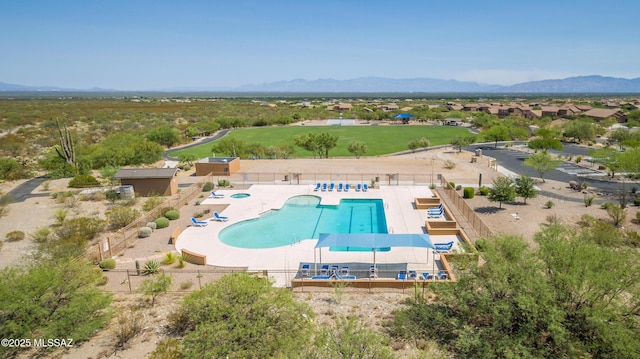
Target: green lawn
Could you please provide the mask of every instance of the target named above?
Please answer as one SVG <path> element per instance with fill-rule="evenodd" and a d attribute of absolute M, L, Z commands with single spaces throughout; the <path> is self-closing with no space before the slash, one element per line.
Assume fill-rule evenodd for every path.
<path fill-rule="evenodd" d="M 248 143 L 259 143 L 266 147 L 286 143 L 293 144 L 293 139 L 296 135 L 313 132 L 318 133 L 326 132 L 339 137 L 337 146 L 329 152 L 329 157 L 349 157 L 354 156 L 346 150 L 349 141 L 358 140 L 365 142 L 368 147 L 367 156 L 372 156 L 398 152 L 408 150 L 407 143 L 414 139 L 427 138 L 432 146 L 448 144 L 454 136 L 468 136 L 472 134 L 467 129 L 453 126 L 410 126 L 394 125 L 392 126 L 308 126 L 267 127 L 261 128 L 239 129 L 227 133 L 228 137 L 240 139 Z M 170 156 L 175 157 L 185 153 L 194 153 L 200 158 L 207 157 L 212 155 L 211 149 L 213 141 L 190 149 L 173 152 Z M 312 153 L 296 146 L 295 152 L 291 157 L 313 157 Z M 229 154 L 216 154 L 216 156 L 231 155 Z"/>

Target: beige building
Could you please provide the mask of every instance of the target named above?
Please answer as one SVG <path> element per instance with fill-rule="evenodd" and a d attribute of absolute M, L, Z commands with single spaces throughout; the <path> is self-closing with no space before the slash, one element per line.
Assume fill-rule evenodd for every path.
<path fill-rule="evenodd" d="M 134 191 L 137 196 L 147 197 L 157 195 L 166 196 L 170 196 L 178 192 L 178 182 L 176 178 L 178 168 L 122 168 L 115 174 L 114 178 L 120 180 L 123 186 L 129 185 L 133 186 Z"/>
<path fill-rule="evenodd" d="M 196 176 L 205 176 L 209 175 L 220 176 L 229 176 L 235 173 L 240 170 L 240 159 L 237 157 L 209 157 L 201 160 L 195 163 Z"/>

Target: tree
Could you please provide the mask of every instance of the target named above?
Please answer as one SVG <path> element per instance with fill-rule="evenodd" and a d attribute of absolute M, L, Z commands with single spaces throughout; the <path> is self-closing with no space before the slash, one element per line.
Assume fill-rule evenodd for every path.
<path fill-rule="evenodd" d="M 158 296 L 167 292 L 170 286 L 172 281 L 172 277 L 168 274 L 162 273 L 156 277 L 144 280 L 140 286 L 140 291 L 146 295 L 150 296 L 152 299 L 151 306 L 153 307 L 155 305 L 155 301 Z"/>
<path fill-rule="evenodd" d="M 538 130 L 537 129 L 536 134 L 537 138 L 531 139 L 528 143 L 528 147 L 532 149 L 541 149 L 544 151 L 551 149 L 562 150 L 563 148 L 562 142 L 558 138 L 559 134 L 555 131 L 551 129 L 546 128 L 542 128 Z"/>
<path fill-rule="evenodd" d="M 515 187 L 513 182 L 510 178 L 506 177 L 497 177 L 493 182 L 493 186 L 489 189 L 488 200 L 493 202 L 498 201 L 501 207 L 503 202 L 513 201 L 516 196 Z"/>
<path fill-rule="evenodd" d="M 215 141 L 211 149 L 214 154 L 216 153 L 220 154 L 220 153 L 235 157 L 239 157 L 243 158 L 246 157 L 246 149 L 248 146 L 246 142 L 242 140 L 234 138 L 225 137 L 217 141 Z"/>
<path fill-rule="evenodd" d="M 179 162 L 184 163 L 188 163 L 186 164 L 192 165 L 194 161 L 198 159 L 198 157 L 196 154 L 192 153 L 185 153 L 178 156 L 178 158 Z"/>
<path fill-rule="evenodd" d="M 612 221 L 612 223 L 615 227 L 619 227 L 623 225 L 626 221 L 627 215 L 625 208 L 620 205 L 615 204 L 611 204 L 606 207 L 606 211 Z"/>
<path fill-rule="evenodd" d="M 534 168 L 538 173 L 543 182 L 545 182 L 544 178 L 544 174 L 549 171 L 554 169 L 562 164 L 562 161 L 554 159 L 546 152 L 540 152 L 530 156 L 524 161 L 524 165 Z"/>
<path fill-rule="evenodd" d="M 526 204 L 526 200 L 530 198 L 535 198 L 537 195 L 537 191 L 535 188 L 535 181 L 530 177 L 525 175 L 521 175 L 515 179 L 515 190 L 516 194 L 524 199 L 524 203 Z"/>
<path fill-rule="evenodd" d="M 455 147 L 457 146 L 458 148 L 458 152 L 461 152 L 462 148 L 462 147 L 467 146 L 475 142 L 475 137 L 473 136 L 455 136 L 455 137 L 451 139 L 450 144 Z"/>
<path fill-rule="evenodd" d="M 162 126 L 149 130 L 146 135 L 147 140 L 157 143 L 161 145 L 169 148 L 176 144 L 180 142 L 180 135 L 178 129 L 167 126 Z"/>
<path fill-rule="evenodd" d="M 407 143 L 407 147 L 413 152 L 415 152 L 415 150 L 421 147 L 419 141 L 420 140 L 414 139 L 412 140 L 411 140 Z"/>
<path fill-rule="evenodd" d="M 571 137 L 576 139 L 579 143 L 583 141 L 591 141 L 595 139 L 595 129 L 592 123 L 584 120 L 576 120 L 571 122 L 565 127 L 565 131 L 564 135 L 567 137 Z"/>
<path fill-rule="evenodd" d="M 367 144 L 361 141 L 355 140 L 349 143 L 348 146 L 347 150 L 358 158 L 366 153 L 368 150 Z"/>
<path fill-rule="evenodd" d="M 265 279 L 246 273 L 237 273 L 224 276 L 219 281 L 207 285 L 200 290 L 186 296 L 175 313 L 171 314 L 173 330 L 184 334 L 183 345 L 183 354 L 188 358 L 249 358 L 298 357 L 308 345 L 311 337 L 313 312 L 306 303 L 296 301 L 291 291 L 281 288 L 275 288 Z"/>
<path fill-rule="evenodd" d="M 307 134 L 302 134 L 294 137 L 294 144 L 299 147 L 301 147 L 318 155 L 318 158 L 328 158 L 329 150 L 333 148 L 337 145 L 338 137 L 332 135 L 328 133 L 309 133 Z"/>
<path fill-rule="evenodd" d="M 495 141 L 494 147 L 497 148 L 497 141 L 506 141 L 511 139 L 509 131 L 505 125 L 501 125 L 491 127 L 482 133 L 486 141 Z"/>
<path fill-rule="evenodd" d="M 348 319 L 340 316 L 336 321 L 336 326 L 325 326 L 319 330 L 315 337 L 313 345 L 309 347 L 308 352 L 303 354 L 303 358 L 318 359 L 341 358 L 375 359 L 394 358 L 391 348 L 383 344 L 383 338 L 371 329 L 366 327 L 356 319 L 352 317 Z"/>

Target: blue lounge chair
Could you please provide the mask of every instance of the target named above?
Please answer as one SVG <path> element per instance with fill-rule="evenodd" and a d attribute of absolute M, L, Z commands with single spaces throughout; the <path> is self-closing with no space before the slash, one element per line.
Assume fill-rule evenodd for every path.
<path fill-rule="evenodd" d="M 324 275 L 328 275 L 329 273 L 329 265 L 327 264 L 323 264 L 321 267 L 321 274 Z"/>
<path fill-rule="evenodd" d="M 205 227 L 208 223 L 209 222 L 203 221 L 198 221 L 195 217 L 191 217 L 191 221 L 193 226 L 198 227 Z"/>
<path fill-rule="evenodd" d="M 396 278 L 398 280 L 406 280 L 407 278 L 407 271 L 405 270 L 401 270 L 398 274 Z"/>
<path fill-rule="evenodd" d="M 444 212 L 442 211 L 438 211 L 440 212 L 428 212 L 428 218 L 438 218 L 442 217 Z"/>
<path fill-rule="evenodd" d="M 356 192 L 360 192 L 362 189 L 362 184 L 358 183 L 356 187 Z"/>
<path fill-rule="evenodd" d="M 437 211 L 443 211 L 443 204 L 438 205 L 440 206 L 428 208 L 428 211 L 432 212 Z"/>
<path fill-rule="evenodd" d="M 338 276 L 338 279 L 343 280 L 355 280 L 356 278 L 356 276 L 354 275 L 342 275 Z"/>
<path fill-rule="evenodd" d="M 342 276 L 346 276 L 350 275 L 350 270 L 349 266 L 342 266 L 340 269 L 340 275 Z"/>
<path fill-rule="evenodd" d="M 432 280 L 434 279 L 433 275 L 428 272 L 425 272 L 421 274 L 421 279 L 426 280 Z"/>
<path fill-rule="evenodd" d="M 454 244 L 453 240 L 449 242 L 445 243 L 435 243 L 434 246 L 437 251 L 450 251 Z"/>
<path fill-rule="evenodd" d="M 315 189 L 314 187 L 314 191 L 319 191 L 321 188 L 321 183 L 317 183 Z"/>
<path fill-rule="evenodd" d="M 345 186 L 345 187 L 344 191 L 347 192 L 350 190 L 350 185 L 347 183 Z"/>
<path fill-rule="evenodd" d="M 339 268 L 341 268 L 337 265 L 333 265 L 332 264 L 330 273 L 336 275 L 339 273 Z"/>
<path fill-rule="evenodd" d="M 333 191 L 335 187 L 335 184 L 333 183 L 332 182 L 329 186 L 329 191 Z"/>
<path fill-rule="evenodd" d="M 328 184 L 324 183 L 323 182 L 321 191 L 323 192 L 327 191 L 327 185 Z"/>
<path fill-rule="evenodd" d="M 214 212 L 213 216 L 214 214 L 213 220 L 219 221 L 222 222 L 227 221 L 229 218 L 225 216 L 221 216 L 218 212 Z"/>
<path fill-rule="evenodd" d="M 409 271 L 408 272 L 408 279 L 411 280 L 417 280 L 417 272 L 415 270 L 411 270 Z"/>
<path fill-rule="evenodd" d="M 438 279 L 441 280 L 446 280 L 448 279 L 448 275 L 447 272 L 443 271 L 440 271 L 438 275 Z"/>
<path fill-rule="evenodd" d="M 343 183 L 339 183 L 337 190 L 338 192 L 342 192 L 343 190 Z"/>
<path fill-rule="evenodd" d="M 363 190 L 363 192 L 367 192 L 368 190 L 368 184 L 364 183 L 366 184 L 363 184 L 362 192 Z"/>
<path fill-rule="evenodd" d="M 313 280 L 327 280 L 332 278 L 334 276 L 330 275 L 317 275 L 310 278 Z"/>
<path fill-rule="evenodd" d="M 217 194 L 213 191 L 211 191 L 211 195 L 208 197 L 212 198 L 216 198 L 218 199 L 226 197 L 223 195 L 225 194 Z"/>
<path fill-rule="evenodd" d="M 310 264 L 306 263 L 301 265 L 300 273 L 301 277 L 309 277 L 310 269 Z"/>

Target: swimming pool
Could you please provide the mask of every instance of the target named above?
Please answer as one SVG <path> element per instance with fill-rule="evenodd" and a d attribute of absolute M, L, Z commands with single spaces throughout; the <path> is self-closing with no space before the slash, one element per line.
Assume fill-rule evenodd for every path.
<path fill-rule="evenodd" d="M 243 248 L 272 248 L 284 246 L 299 242 L 305 239 L 318 239 L 320 233 L 388 233 L 382 199 L 342 199 L 337 206 L 325 205 L 320 205 L 320 198 L 316 196 L 304 195 L 290 198 L 281 209 L 269 211 L 258 218 L 237 223 L 222 230 L 219 236 L 220 241 L 231 246 Z M 370 248 L 351 248 L 334 248 L 330 250 L 352 251 L 371 250 Z"/>

